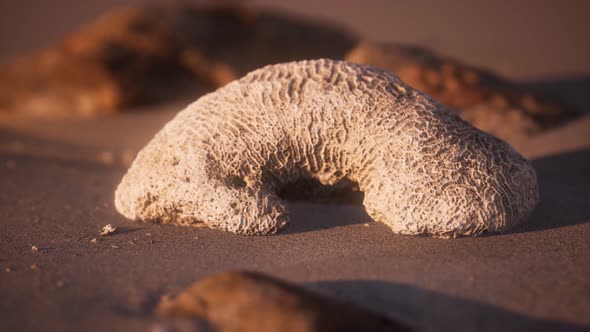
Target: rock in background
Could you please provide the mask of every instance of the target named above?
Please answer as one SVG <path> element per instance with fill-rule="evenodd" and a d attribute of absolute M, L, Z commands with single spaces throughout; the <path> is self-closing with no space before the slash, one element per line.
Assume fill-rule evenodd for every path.
<path fill-rule="evenodd" d="M 344 29 L 266 11 L 230 5 L 210 5 L 196 6 L 142 6 L 120 8 L 106 14 L 67 36 L 57 45 L 20 58 L 0 69 L 0 113 L 19 113 L 51 116 L 72 114 L 93 115 L 131 111 L 139 106 L 171 101 L 181 96 L 189 96 L 193 99 L 265 65 L 304 59 L 331 58 L 367 64 L 394 72 L 405 82 L 451 107 L 472 124 L 513 144 L 578 117 L 580 113 L 564 104 L 532 93 L 493 73 L 437 54 L 427 49 L 406 45 L 366 43 Z"/>
<path fill-rule="evenodd" d="M 354 45 L 354 39 L 347 34 L 335 29 L 271 13 L 228 6 L 209 5 L 205 6 L 182 6 L 126 7 L 112 11 L 67 36 L 57 45 L 20 58 L 0 69 L 0 112 L 16 112 L 50 116 L 68 114 L 94 115 L 125 111 L 137 106 L 170 100 L 184 93 L 196 97 L 221 86 L 252 70 L 268 64 L 311 58 L 338 58 Z"/>
<path fill-rule="evenodd" d="M 463 63 L 458 60 L 441 56 L 429 50 L 411 45 L 381 44 L 362 42 L 345 56 L 347 61 L 371 65 L 396 73 L 403 81 L 415 88 L 422 91 L 455 110 L 461 117 L 480 129 L 493 134 L 509 142 L 520 137 L 537 134 L 546 129 L 558 126 L 580 115 L 577 111 L 560 103 L 538 96 L 520 88 L 515 84 L 491 72 Z"/>

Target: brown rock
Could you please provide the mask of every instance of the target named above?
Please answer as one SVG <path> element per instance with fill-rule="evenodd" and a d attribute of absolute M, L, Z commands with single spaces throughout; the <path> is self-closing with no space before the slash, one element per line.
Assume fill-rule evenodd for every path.
<path fill-rule="evenodd" d="M 394 72 L 404 81 L 415 88 L 424 92 L 457 111 L 463 118 L 480 128 L 510 142 L 513 137 L 534 134 L 548 128 L 557 126 L 580 115 L 577 111 L 559 103 L 547 100 L 523 90 L 508 80 L 485 70 L 462 63 L 456 60 L 440 56 L 426 49 L 409 45 L 377 44 L 363 42 L 346 55 L 346 60 L 375 66 Z"/>
<path fill-rule="evenodd" d="M 203 278 L 173 299 L 163 298 L 157 311 L 164 316 L 197 318 L 206 321 L 218 331 L 223 332 L 278 331 L 282 332 L 341 331 L 411 331 L 405 325 L 389 318 L 311 292 L 272 277 L 250 272 L 227 272 Z"/>
<path fill-rule="evenodd" d="M 467 69 L 462 74 L 462 78 L 464 82 L 471 85 L 478 84 L 479 82 L 479 76 L 476 71 Z"/>
<path fill-rule="evenodd" d="M 182 6 L 126 7 L 109 12 L 67 36 L 55 46 L 18 59 L 12 63 L 0 68 L 0 111 L 17 112 L 40 115 L 72 114 L 85 115 L 107 114 L 141 105 L 168 100 L 180 94 L 201 94 L 222 86 L 247 72 L 264 65 L 298 59 L 324 57 L 339 58 L 356 43 L 349 35 L 329 27 L 320 26 L 278 15 L 231 6 L 210 4 L 206 6 Z"/>
<path fill-rule="evenodd" d="M 155 10 L 144 8 L 125 8 L 107 14 L 68 36 L 55 46 L 16 61 L 4 68 L 0 81 L 0 109 L 37 114 L 65 114 L 72 113 L 87 115 L 112 113 L 124 107 L 156 102 L 176 94 L 183 85 L 194 80 L 216 87 L 228 81 L 218 79 L 216 72 L 221 65 L 203 57 L 198 63 L 192 59 L 200 51 L 191 49 L 192 61 L 182 62 L 189 46 L 178 40 L 176 31 Z"/>

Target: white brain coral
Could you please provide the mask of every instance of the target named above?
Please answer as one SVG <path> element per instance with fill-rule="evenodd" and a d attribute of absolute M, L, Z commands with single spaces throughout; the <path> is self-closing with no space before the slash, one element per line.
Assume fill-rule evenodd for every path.
<path fill-rule="evenodd" d="M 139 154 L 117 189 L 115 200 L 117 210 L 128 218 L 186 225 L 202 224 L 244 235 L 263 235 L 275 233 L 289 223 L 289 212 L 284 201 L 277 196 L 277 190 L 301 179 L 315 179 L 325 185 L 337 185 L 346 181 L 354 181 L 365 195 L 363 204 L 371 217 L 386 224 L 397 234 L 430 234 L 441 238 L 503 231 L 524 220 L 538 202 L 538 186 L 535 172 L 530 164 L 506 143 L 474 128 L 441 104 L 406 85 L 391 73 L 368 66 L 328 60 L 314 60 L 268 66 L 250 73 L 241 79 L 201 98 L 181 112 L 157 134 Z"/>

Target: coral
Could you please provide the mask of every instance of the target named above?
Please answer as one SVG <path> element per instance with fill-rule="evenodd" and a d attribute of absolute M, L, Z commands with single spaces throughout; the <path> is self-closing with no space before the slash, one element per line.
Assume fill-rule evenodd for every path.
<path fill-rule="evenodd" d="M 463 118 L 478 128 L 509 142 L 514 138 L 536 134 L 548 128 L 557 126 L 580 115 L 577 111 L 561 103 L 538 96 L 491 72 L 468 65 L 454 59 L 441 56 L 427 49 L 415 46 L 396 44 L 377 44 L 366 42 L 361 42 L 345 56 L 346 61 L 370 65 L 393 72 L 409 85 L 429 95 L 453 109 Z"/>
<path fill-rule="evenodd" d="M 349 304 L 340 302 L 270 276 L 249 272 L 238 271 L 221 273 L 206 277 L 190 286 L 173 299 L 164 297 L 156 310 L 165 317 L 179 317 L 202 319 L 217 331 L 224 332 L 240 331 L 245 332 L 265 331 L 272 332 L 357 331 L 413 331 L 403 323 Z"/>
<path fill-rule="evenodd" d="M 275 233 L 289 223 L 289 214 L 285 202 L 275 194 L 299 179 L 315 179 L 324 185 L 337 187 L 356 185 L 365 194 L 363 204 L 371 218 L 386 224 L 397 234 L 430 234 L 441 238 L 503 231 L 524 220 L 538 202 L 538 186 L 535 172 L 530 164 L 506 143 L 474 128 L 443 105 L 408 86 L 390 72 L 368 66 L 329 60 L 312 60 L 263 67 L 194 102 L 168 123 L 138 155 L 117 189 L 115 199 L 116 209 L 128 218 L 186 225 L 204 223 L 208 226 L 246 235 L 262 235 Z"/>

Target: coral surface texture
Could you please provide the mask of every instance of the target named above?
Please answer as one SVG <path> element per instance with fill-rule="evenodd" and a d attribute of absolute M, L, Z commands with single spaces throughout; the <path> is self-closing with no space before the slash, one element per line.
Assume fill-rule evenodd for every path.
<path fill-rule="evenodd" d="M 363 205 L 372 218 L 389 226 L 394 232 L 404 234 L 427 234 L 439 237 L 451 237 L 503 231 L 525 220 L 539 200 L 538 186 L 535 172 L 531 165 L 508 144 L 471 126 L 447 107 L 405 84 L 392 73 L 364 65 L 328 60 L 313 60 L 267 66 L 204 96 L 189 106 L 168 123 L 138 155 L 115 193 L 116 209 L 129 219 L 188 225 L 204 225 L 244 235 L 263 235 L 276 233 L 287 225 L 290 219 L 287 204 L 276 193 L 298 181 L 311 179 L 330 187 L 356 187 L 365 194 Z"/>

